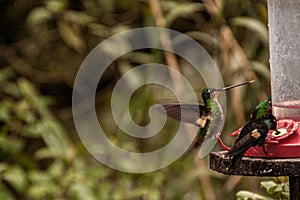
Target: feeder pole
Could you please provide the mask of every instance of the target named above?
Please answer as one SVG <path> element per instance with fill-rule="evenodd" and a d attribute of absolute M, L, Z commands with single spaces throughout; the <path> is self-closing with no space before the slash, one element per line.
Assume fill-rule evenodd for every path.
<path fill-rule="evenodd" d="M 277 119 L 284 119 L 289 118 L 299 122 L 300 118 L 300 52 L 300 0 L 268 0 L 269 37 L 270 54 L 271 76 L 272 105 L 273 113 Z M 300 199 L 300 177 L 296 175 L 294 176 L 289 176 L 290 194 L 290 199 L 293 200 Z"/>
<path fill-rule="evenodd" d="M 300 181 L 299 177 L 293 176 L 289 176 L 289 180 L 290 194 L 290 199 L 293 200 L 299 199 L 300 195 L 300 189 L 299 191 L 300 185 Z"/>

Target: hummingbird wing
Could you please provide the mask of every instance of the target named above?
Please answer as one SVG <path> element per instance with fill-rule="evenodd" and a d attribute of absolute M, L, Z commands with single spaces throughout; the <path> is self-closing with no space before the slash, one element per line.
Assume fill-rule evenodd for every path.
<path fill-rule="evenodd" d="M 210 111 L 206 106 L 198 104 L 179 104 L 173 103 L 175 104 L 163 104 L 162 106 L 165 110 L 166 113 L 168 117 L 176 120 L 185 122 L 197 125 L 197 120 L 203 115 L 208 115 Z"/>
<path fill-rule="evenodd" d="M 243 127 L 239 134 L 238 135 L 236 139 L 236 143 L 244 137 L 253 130 L 254 130 L 255 123 L 250 121 L 251 122 L 246 123 Z"/>
<path fill-rule="evenodd" d="M 251 132 L 249 132 L 249 133 L 234 144 L 234 145 L 227 153 L 228 156 L 233 157 L 238 155 L 241 154 L 243 155 L 248 149 L 256 144 L 256 140 L 255 138 L 251 136 Z"/>
<path fill-rule="evenodd" d="M 231 164 L 230 164 L 228 173 L 231 174 L 232 174 L 235 169 L 236 169 L 238 165 L 245 153 L 250 147 L 255 146 L 255 145 L 257 142 L 257 140 L 253 137 L 251 136 L 251 132 L 245 136 L 235 143 L 233 147 L 228 151 L 226 155 L 230 156 L 231 160 Z"/>
<path fill-rule="evenodd" d="M 251 147 L 257 145 L 261 140 L 265 140 L 265 138 L 268 132 L 268 128 L 265 124 L 258 120 L 254 121 L 246 124 L 241 131 L 234 145 L 226 154 L 226 155 L 231 157 L 231 163 L 229 167 L 229 174 L 232 174 L 235 169 L 247 150 Z M 253 137 L 253 131 L 257 131 L 260 135 L 257 139 L 254 135 Z"/>
<path fill-rule="evenodd" d="M 234 145 L 231 150 L 229 150 L 227 154 L 230 156 L 234 156 L 248 150 L 251 146 L 253 146 L 257 145 L 257 142 L 268 133 L 268 129 L 267 125 L 260 120 L 256 120 L 251 122 L 246 123 L 240 132 L 238 136 Z M 261 137 L 260 138 L 256 138 L 252 136 L 252 131 L 253 131 L 256 130 L 261 134 Z"/>
<path fill-rule="evenodd" d="M 247 135 L 249 133 L 255 129 L 259 130 L 260 133 L 264 135 L 268 133 L 269 130 L 267 126 L 264 122 L 264 121 L 260 119 L 256 119 L 256 120 L 248 122 L 249 123 L 246 123 L 240 132 L 237 138 L 236 137 L 236 142 L 237 142 Z"/>

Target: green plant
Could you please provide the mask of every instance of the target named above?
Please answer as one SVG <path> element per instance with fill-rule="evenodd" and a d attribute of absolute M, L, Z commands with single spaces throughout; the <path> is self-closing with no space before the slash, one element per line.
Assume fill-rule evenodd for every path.
<path fill-rule="evenodd" d="M 289 194 L 289 183 L 287 180 L 287 179 L 274 178 L 274 180 L 262 181 L 260 183 L 260 187 L 269 195 L 267 196 L 260 195 L 249 191 L 240 191 L 236 194 L 236 198 L 240 200 L 254 200 L 258 199 L 265 200 L 277 199 L 284 200 L 288 200 L 290 199 Z"/>

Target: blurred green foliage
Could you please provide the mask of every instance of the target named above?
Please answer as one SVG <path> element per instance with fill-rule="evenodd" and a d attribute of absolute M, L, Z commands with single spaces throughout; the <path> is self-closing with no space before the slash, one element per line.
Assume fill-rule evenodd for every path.
<path fill-rule="evenodd" d="M 13 0 L 0 2 L 0 44 L 0 124 L 0 199 L 214 199 L 235 199 L 235 193 L 241 189 L 262 193 L 259 187 L 259 179 L 244 178 L 240 180 L 221 175 L 208 170 L 206 160 L 199 163 L 190 157 L 176 162 L 164 169 L 146 174 L 131 174 L 119 172 L 102 165 L 91 157 L 79 141 L 72 121 L 71 104 L 71 95 L 73 83 L 78 69 L 88 52 L 102 41 L 116 33 L 138 27 L 155 26 L 156 19 L 149 6 L 149 2 L 145 0 L 54 0 L 36 1 Z M 270 95 L 269 86 L 270 79 L 268 58 L 267 9 L 265 0 L 214 0 L 208 1 L 186 0 L 159 0 L 163 12 L 165 22 L 164 26 L 184 33 L 198 41 L 209 53 L 219 66 L 226 86 L 243 80 L 257 79 L 257 83 L 250 87 L 244 87 L 228 96 L 228 110 L 223 134 L 226 144 L 233 141 L 227 134 L 243 124 L 256 104 Z M 129 53 L 116 60 L 106 71 L 99 83 L 96 99 L 96 108 L 99 114 L 99 120 L 109 138 L 120 147 L 138 152 L 151 151 L 165 145 L 171 138 L 178 125 L 171 120 L 160 133 L 153 138 L 141 140 L 126 136 L 114 123 L 109 106 L 112 89 L 120 76 L 135 66 L 149 62 L 166 63 L 163 52 L 155 50 L 142 50 Z M 155 102 L 164 100 L 156 97 L 175 98 L 161 89 L 152 86 L 139 89 L 131 101 L 133 120 L 142 126 L 148 123 L 148 108 Z M 200 78 L 195 77 L 182 58 L 177 58 L 183 74 L 191 81 L 195 80 L 195 90 L 200 91 L 206 86 Z M 150 95 L 150 91 L 155 91 L 156 96 Z"/>
<path fill-rule="evenodd" d="M 2 99 L 0 103 L 0 121 L 1 125 L 0 146 L 0 164 L 1 182 L 0 187 L 1 199 L 134 199 L 142 197 L 148 199 L 161 199 L 160 188 L 166 180 L 167 173 L 157 172 L 153 177 L 151 174 L 139 175 L 120 173 L 104 166 L 100 165 L 90 157 L 86 153 L 80 144 L 76 146 L 72 144 L 68 135 L 60 122 L 52 115 L 47 106 L 51 102 L 49 98 L 45 98 L 39 94 L 32 82 L 25 79 L 17 77 L 11 68 L 2 68 L 0 72 L 1 76 L 0 85 L 10 85 L 10 91 L 5 91 L 1 90 Z"/>
<path fill-rule="evenodd" d="M 262 181 L 261 180 L 260 187 L 263 189 L 267 192 L 268 196 L 265 196 L 253 193 L 254 192 L 244 191 L 239 191 L 236 195 L 237 199 L 244 200 L 251 200 L 260 199 L 264 200 L 279 199 L 285 200 L 290 199 L 289 188 L 289 184 L 288 180 L 281 180 L 278 178 L 274 178 L 274 180 Z"/>

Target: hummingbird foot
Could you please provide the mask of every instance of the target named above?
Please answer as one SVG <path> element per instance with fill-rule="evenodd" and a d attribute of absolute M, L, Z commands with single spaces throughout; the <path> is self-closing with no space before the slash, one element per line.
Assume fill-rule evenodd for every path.
<path fill-rule="evenodd" d="M 255 138 L 256 139 L 260 138 L 261 136 L 261 134 L 257 131 L 259 130 L 255 129 L 251 132 L 251 136 Z"/>

